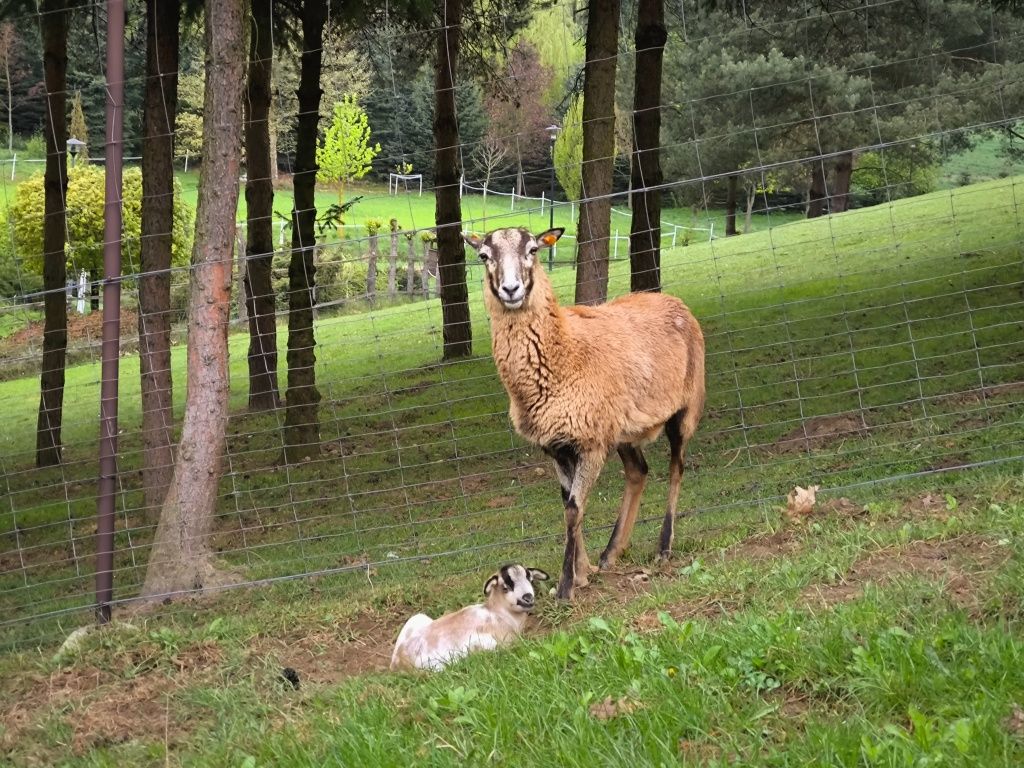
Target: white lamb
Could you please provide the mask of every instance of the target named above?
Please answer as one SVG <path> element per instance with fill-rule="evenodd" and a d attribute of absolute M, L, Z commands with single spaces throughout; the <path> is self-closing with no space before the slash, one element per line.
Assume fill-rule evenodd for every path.
<path fill-rule="evenodd" d="M 540 569 L 511 564 L 502 566 L 484 585 L 485 603 L 472 605 L 434 620 L 424 614 L 416 614 L 405 623 L 397 639 L 391 662 L 391 669 L 414 668 L 437 670 L 475 650 L 489 650 L 518 636 L 523 630 L 527 616 L 535 606 L 533 582 L 548 579 L 548 574 Z"/>

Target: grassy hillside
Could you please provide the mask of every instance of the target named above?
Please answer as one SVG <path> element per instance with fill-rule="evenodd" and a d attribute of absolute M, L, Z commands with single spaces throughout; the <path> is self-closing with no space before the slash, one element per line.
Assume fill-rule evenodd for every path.
<path fill-rule="evenodd" d="M 658 570 L 649 566 L 657 519 L 664 503 L 666 469 L 661 442 L 648 451 L 652 473 L 634 543 L 621 574 L 605 576 L 573 609 L 546 604 L 535 640 L 435 678 L 378 676 L 401 621 L 413 610 L 443 611 L 471 599 L 495 564 L 516 559 L 557 572 L 562 512 L 547 459 L 512 434 L 492 363 L 477 264 L 469 265 L 476 359 L 440 365 L 440 306 L 435 300 L 320 318 L 317 328 L 323 455 L 295 467 L 279 467 L 281 414 L 245 415 L 245 336 L 232 334 L 232 420 L 214 545 L 248 579 L 282 580 L 297 573 L 322 572 L 316 579 L 277 583 L 198 604 L 185 601 L 138 619 L 139 633 L 100 635 L 75 657 L 53 661 L 54 642 L 90 616 L 98 365 L 77 365 L 68 373 L 65 467 L 40 472 L 31 468 L 37 382 L 30 378 L 0 383 L 7 419 L 0 443 L 9 508 L 1 513 L 0 644 L 24 650 L 0 658 L 4 709 L 0 745 L 21 761 L 53 762 L 79 755 L 79 764 L 145 763 L 318 765 L 339 762 L 553 764 L 618 763 L 626 753 L 644 762 L 799 764 L 1012 764 L 1021 757 L 1019 634 L 1021 517 L 1021 383 L 1024 379 L 1020 178 L 1009 178 L 664 253 L 664 289 L 684 297 L 704 324 L 708 350 L 708 409 L 688 457 L 675 563 Z M 138 360 L 123 357 L 117 596 L 129 597 L 142 579 L 152 516 L 138 508 Z M 586 525 L 593 551 L 604 544 L 621 491 L 620 469 L 612 465 L 595 491 Z M 819 484 L 834 503 L 803 524 L 787 523 L 778 508 L 794 484 Z M 282 665 L 297 668 L 308 686 L 286 692 L 277 679 Z M 558 266 L 552 276 L 563 299 L 571 296 L 574 272 Z M 613 264 L 611 294 L 627 290 L 627 265 Z M 184 349 L 174 354 L 175 382 L 183 382 Z"/>

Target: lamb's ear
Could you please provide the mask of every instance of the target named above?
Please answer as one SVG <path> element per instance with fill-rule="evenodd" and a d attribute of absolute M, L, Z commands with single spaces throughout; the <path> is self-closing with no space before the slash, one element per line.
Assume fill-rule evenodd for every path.
<path fill-rule="evenodd" d="M 483 238 L 475 233 L 469 232 L 463 232 L 463 238 L 466 244 L 467 244 L 475 250 L 478 251 L 483 242 Z"/>
<path fill-rule="evenodd" d="M 485 582 L 484 589 L 484 594 L 488 596 L 490 593 L 498 583 L 499 578 L 498 574 L 494 574 Z"/>
<path fill-rule="evenodd" d="M 549 575 L 545 571 L 535 568 L 526 568 L 528 577 L 531 582 L 549 580 Z"/>
<path fill-rule="evenodd" d="M 564 228 L 554 228 L 541 233 L 535 237 L 540 247 L 551 247 L 557 242 L 564 233 Z"/>

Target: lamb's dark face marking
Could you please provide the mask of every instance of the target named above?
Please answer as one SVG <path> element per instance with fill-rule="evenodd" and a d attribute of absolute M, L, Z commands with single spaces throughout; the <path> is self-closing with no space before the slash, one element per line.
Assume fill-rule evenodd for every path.
<path fill-rule="evenodd" d="M 533 582 L 540 580 L 548 580 L 548 575 L 544 571 L 534 568 L 528 568 L 518 564 L 509 564 L 501 567 L 497 573 L 490 577 L 484 586 L 484 593 L 489 596 L 495 589 L 499 589 L 510 610 L 514 612 L 531 612 L 535 604 L 535 594 L 533 586 Z"/>
<path fill-rule="evenodd" d="M 507 310 L 519 310 L 527 300 L 533 287 L 533 269 L 538 251 L 555 244 L 563 232 L 561 228 L 547 231 L 536 236 L 521 228 L 496 229 L 482 238 L 475 235 L 466 235 L 465 240 L 479 255 L 486 265 L 488 288 Z"/>

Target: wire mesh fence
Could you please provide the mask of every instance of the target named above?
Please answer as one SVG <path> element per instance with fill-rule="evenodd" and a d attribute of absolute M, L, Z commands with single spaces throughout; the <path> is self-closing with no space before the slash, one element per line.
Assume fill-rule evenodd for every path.
<path fill-rule="evenodd" d="M 660 276 L 662 290 L 683 297 L 702 324 L 707 344 L 707 410 L 686 462 L 678 542 L 764 515 L 797 483 L 839 492 L 930 473 L 1022 465 L 1024 386 L 1024 260 L 1021 255 L 1024 188 L 1013 155 L 1022 104 L 1017 16 L 993 7 L 972 11 L 970 40 L 955 37 L 932 3 L 913 16 L 938 48 L 892 47 L 887 57 L 871 39 L 910 3 L 895 1 L 770 19 L 738 16 L 724 32 L 688 2 L 668 10 L 666 68 L 681 81 L 690 57 L 745 42 L 748 70 L 728 61 L 689 89 L 666 81 L 662 109 L 663 201 Z M 383 22 L 364 44 L 346 47 L 369 60 L 365 100 L 378 104 L 383 163 L 344 192 L 321 185 L 316 207 L 359 200 L 320 231 L 316 254 L 315 343 L 319 439 L 295 462 L 283 462 L 286 406 L 250 412 L 248 398 L 245 229 L 255 222 L 241 211 L 228 339 L 231 381 L 225 460 L 208 543 L 239 586 L 319 575 L 395 571 L 427 559 L 435 574 L 458 572 L 529 550 L 554 551 L 562 537 L 556 478 L 546 457 L 515 434 L 508 421 L 508 401 L 490 357 L 483 266 L 470 251 L 465 259 L 474 355 L 442 362 L 444 321 L 437 283 L 432 148 L 421 132 L 422 114 L 409 109 L 430 58 L 404 80 L 404 50 L 429 47 L 438 29 L 411 31 Z M 77 288 L 98 283 L 91 260 L 97 242 L 84 227 L 73 166 L 67 193 L 68 345 L 63 411 L 63 462 L 35 467 L 42 328 L 38 261 L 12 212 L 24 204 L 31 227 L 42 228 L 42 208 L 27 208 L 27 183 L 0 174 L 0 189 L 9 214 L 10 287 L 0 307 L 0 401 L 7 415 L 0 454 L 6 503 L 0 514 L 0 632 L 5 646 L 58 639 L 64 627 L 86 622 L 94 608 L 100 324 L 90 293 Z M 546 268 L 563 304 L 573 300 L 578 202 L 549 186 L 558 152 L 541 127 L 566 106 L 555 99 L 530 130 L 469 130 L 471 105 L 463 104 L 463 227 L 470 231 L 522 225 L 537 233 L 553 222 L 570 230 Z M 151 321 L 139 308 L 139 230 L 125 226 L 114 576 L 116 602 L 131 602 L 142 586 L 161 506 L 145 502 L 139 349 Z M 272 266 L 282 394 L 286 389 L 291 200 L 284 149 L 274 208 L 278 247 Z M 630 290 L 629 203 L 644 189 L 630 188 L 628 138 L 611 196 L 609 297 Z M 186 248 L 170 267 L 171 376 L 176 436 L 185 398 L 189 266 Z M 551 84 L 572 83 L 583 61 L 575 3 L 559 3 L 544 12 L 561 24 L 561 49 L 548 53 Z M 651 548 L 665 493 L 665 452 L 656 444 L 650 451 L 652 474 L 633 548 Z M 613 521 L 622 480 L 608 468 L 587 513 L 588 531 L 602 537 Z M 498 66 L 483 86 L 463 70 L 456 91 L 468 102 L 533 83 Z M 854 25 L 847 67 L 815 61 L 822 25 Z M 424 184 L 394 193 L 387 178 L 409 157 Z M 629 75 L 635 56 L 626 9 L 617 59 Z M 191 200 L 200 181 L 194 168 L 178 170 L 181 199 Z M 802 36 L 806 57 L 784 54 L 770 41 Z M 490 166 L 477 152 L 497 135 L 506 153 Z M 325 79 L 345 80 L 350 66 L 343 58 L 327 61 Z M 853 156 L 855 183 L 841 190 L 840 161 Z M 479 190 L 514 189 L 511 207 Z M 898 75 L 914 80 L 915 87 L 891 88 Z M 630 125 L 628 98 L 622 97 L 620 121 Z M 816 202 L 833 214 L 806 218 Z M 146 82 L 129 72 L 128 92 Z"/>

